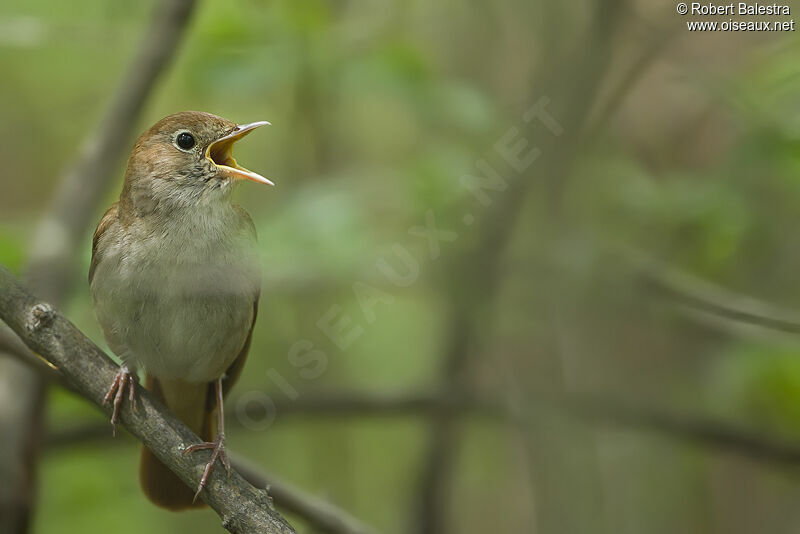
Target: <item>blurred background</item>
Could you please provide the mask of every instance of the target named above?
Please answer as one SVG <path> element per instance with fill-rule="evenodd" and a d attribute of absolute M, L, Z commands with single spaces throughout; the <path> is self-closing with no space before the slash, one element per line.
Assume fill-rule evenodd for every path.
<path fill-rule="evenodd" d="M 229 447 L 247 462 L 345 510 L 379 533 L 795 533 L 800 523 L 800 312 L 800 158 L 800 42 L 796 32 L 689 32 L 671 0 L 550 1 L 542 0 L 455 1 L 239 0 L 198 2 L 182 43 L 118 143 L 125 157 L 136 135 L 163 116 L 186 109 L 209 111 L 238 122 L 273 122 L 236 147 L 238 161 L 277 182 L 273 189 L 242 185 L 237 198 L 255 218 L 265 274 L 254 342 L 243 377 L 227 400 Z M 131 65 L 154 18 L 152 2 L 5 0 L 0 5 L 0 184 L 0 262 L 24 277 L 32 261 L 47 264 L 36 234 L 83 142 L 100 128 L 107 110 L 136 67 Z M 125 434 L 112 441 L 106 415 L 62 387 L 46 383 L 13 359 L 0 362 L 0 432 L 10 452 L 0 457 L 0 505 L 8 532 L 222 532 L 213 511 L 171 514 L 148 503 L 137 486 L 138 443 Z M 105 349 L 86 284 L 93 227 L 120 190 L 125 162 L 117 156 L 103 181 L 85 186 L 99 200 L 85 210 L 58 274 L 68 285 L 53 298 L 79 328 Z M 298 532 L 323 531 L 289 511 Z M 56 247 L 62 236 L 51 225 L 45 232 Z"/>

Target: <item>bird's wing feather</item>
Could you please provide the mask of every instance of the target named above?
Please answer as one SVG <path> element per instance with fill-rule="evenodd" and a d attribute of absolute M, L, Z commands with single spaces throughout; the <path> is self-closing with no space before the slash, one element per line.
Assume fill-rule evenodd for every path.
<path fill-rule="evenodd" d="M 94 233 L 92 247 L 92 256 L 88 276 L 89 285 L 91 284 L 93 279 L 96 268 L 102 258 L 101 254 L 98 253 L 98 244 L 103 235 L 118 218 L 118 202 L 115 202 L 105 213 L 101 219 Z"/>
<path fill-rule="evenodd" d="M 254 328 L 256 322 L 259 299 L 257 295 L 253 303 L 253 319 L 244 344 L 239 354 L 232 364 L 227 369 L 223 379 L 223 394 L 226 394 L 235 384 L 238 380 L 240 376 L 249 352 Z M 208 399 L 213 401 L 213 395 L 209 395 L 210 399 Z M 209 388 L 211 392 L 214 388 Z"/>
<path fill-rule="evenodd" d="M 244 366 L 250 348 L 253 331 L 257 317 L 260 291 L 255 296 L 253 302 L 253 310 L 252 321 L 244 344 L 238 356 L 226 371 L 223 383 L 223 391 L 226 395 L 238 380 Z M 245 209 L 238 205 L 234 205 L 234 209 L 239 213 L 240 220 L 255 241 L 257 240 L 256 228 L 251 218 Z M 210 395 L 212 401 L 214 395 Z M 209 390 L 213 392 L 213 388 Z"/>

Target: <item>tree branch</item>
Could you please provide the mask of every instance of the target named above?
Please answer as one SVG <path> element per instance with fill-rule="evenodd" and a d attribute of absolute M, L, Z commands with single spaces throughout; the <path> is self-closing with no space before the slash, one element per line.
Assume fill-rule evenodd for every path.
<path fill-rule="evenodd" d="M 790 334 L 800 334 L 800 316 L 795 312 L 780 309 L 776 306 L 750 297 L 743 296 L 679 270 L 650 261 L 644 267 L 644 277 L 652 288 L 691 309 L 728 320 Z"/>
<path fill-rule="evenodd" d="M 661 409 L 636 407 L 632 403 L 590 395 L 576 395 L 567 396 L 558 409 L 594 424 L 599 423 L 610 424 L 638 430 L 655 432 L 671 438 L 699 444 L 723 450 L 760 461 L 777 465 L 800 464 L 800 442 L 787 440 L 778 436 L 772 436 L 758 429 L 752 429 L 740 424 L 721 421 L 710 417 L 670 413 Z M 559 402 L 549 398 L 549 402 Z"/>
<path fill-rule="evenodd" d="M 110 414 L 110 409 L 103 405 L 103 397 L 118 367 L 94 344 L 50 305 L 38 300 L 25 289 L 5 267 L 0 266 L 0 317 L 23 341 L 27 346 L 56 366 L 67 381 L 86 398 Z M 121 419 L 125 427 L 190 487 L 197 487 L 208 454 L 183 455 L 184 448 L 201 440 L 141 388 L 137 388 L 137 410 L 133 412 L 127 404 L 123 409 Z M 286 534 L 295 532 L 290 525 L 276 512 L 266 491 L 255 488 L 234 471 L 227 480 L 223 469 L 217 469 L 212 472 L 207 489 L 200 496 L 221 516 L 223 527 L 234 533 L 257 533 Z"/>
<path fill-rule="evenodd" d="M 673 439 L 678 439 L 728 451 L 763 462 L 779 464 L 800 464 L 800 443 L 792 442 L 744 426 L 707 417 L 684 415 L 650 407 L 639 407 L 630 402 L 594 394 L 572 394 L 558 395 L 533 393 L 532 398 L 537 406 L 596 424 L 608 424 L 641 431 L 652 431 Z M 446 405 L 454 414 L 483 416 L 516 426 L 525 425 L 524 421 L 510 413 L 499 401 L 468 396 L 450 397 L 435 394 L 413 393 L 390 395 L 341 392 L 322 394 L 301 395 L 297 400 L 276 404 L 276 412 L 283 415 L 338 416 L 365 416 L 426 415 Z"/>
<path fill-rule="evenodd" d="M 275 413 L 279 415 L 348 416 L 364 417 L 369 416 L 378 416 L 383 417 L 428 414 L 443 408 L 456 413 L 466 413 L 501 420 L 507 419 L 509 415 L 500 402 L 490 398 L 483 398 L 470 394 L 446 394 L 422 392 L 404 392 L 393 394 L 361 392 L 344 392 L 333 391 L 302 395 L 295 399 L 289 399 L 275 402 Z"/>
<path fill-rule="evenodd" d="M 114 170 L 130 148 L 130 138 L 134 135 L 137 119 L 156 82 L 175 55 L 196 4 L 195 0 L 169 0 L 155 2 L 156 8 L 150 25 L 140 43 L 140 47 L 115 92 L 109 107 L 100 123 L 86 138 L 77 159 L 61 180 L 47 215 L 35 233 L 27 280 L 46 299 L 59 302 L 69 286 L 75 263 L 75 246 L 96 216 L 95 210 L 117 176 Z"/>
<path fill-rule="evenodd" d="M 669 438 L 695 443 L 719 450 L 724 450 L 763 462 L 777 464 L 800 464 L 800 444 L 739 424 L 708 417 L 675 413 L 659 408 L 637 406 L 631 402 L 596 394 L 573 393 L 561 395 L 534 393 L 531 398 L 537 407 L 595 424 L 613 425 L 634 430 L 654 432 Z M 511 413 L 498 401 L 491 400 L 491 396 L 483 399 L 466 397 L 450 398 L 442 395 L 413 393 L 390 395 L 339 392 L 335 393 L 304 395 L 294 401 L 277 404 L 277 413 L 291 415 L 332 416 L 358 416 L 427 415 L 443 406 L 461 415 L 480 415 L 496 419 L 500 422 L 518 426 L 526 425 L 525 421 Z"/>

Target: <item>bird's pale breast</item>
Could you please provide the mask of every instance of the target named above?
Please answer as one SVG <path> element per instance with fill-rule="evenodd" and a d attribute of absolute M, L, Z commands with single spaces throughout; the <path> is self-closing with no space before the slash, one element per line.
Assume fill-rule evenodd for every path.
<path fill-rule="evenodd" d="M 240 352 L 253 321 L 253 304 L 258 292 L 259 277 L 251 237 L 225 214 L 165 225 L 167 232 L 152 233 L 148 227 L 140 225 L 124 229 L 118 223 L 102 237 L 110 240 L 94 274 L 92 290 L 96 313 L 112 350 L 125 359 L 144 366 L 148 373 L 160 378 L 177 378 L 193 382 L 205 382 L 220 377 Z"/>

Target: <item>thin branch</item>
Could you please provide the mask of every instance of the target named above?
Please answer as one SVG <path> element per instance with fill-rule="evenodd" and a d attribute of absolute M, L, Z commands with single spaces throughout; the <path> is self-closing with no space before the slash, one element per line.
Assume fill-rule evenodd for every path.
<path fill-rule="evenodd" d="M 293 400 L 275 401 L 275 414 L 279 417 L 348 417 L 352 418 L 373 417 L 410 417 L 427 416 L 444 405 L 460 415 L 479 418 L 488 422 L 520 424 L 519 420 L 510 413 L 499 400 L 495 400 L 490 397 L 481 398 L 473 396 L 446 397 L 435 393 L 417 392 L 403 392 L 392 394 L 340 391 L 304 394 Z M 46 446 L 49 450 L 94 441 L 105 441 L 113 439 L 108 431 L 108 421 L 73 424 L 47 435 Z M 236 427 L 238 419 L 234 418 L 228 423 Z M 282 504 L 277 496 L 273 496 L 277 505 Z"/>
<path fill-rule="evenodd" d="M 451 268 L 446 270 L 451 281 L 448 290 L 450 320 L 446 330 L 442 363 L 439 373 L 440 386 L 446 395 L 458 394 L 463 388 L 471 356 L 483 341 L 479 330 L 486 324 L 478 319 L 490 310 L 498 287 L 502 281 L 502 266 L 507 246 L 525 203 L 526 194 L 537 180 L 530 171 L 514 180 L 512 187 L 496 197 L 491 208 L 482 219 L 477 240 L 473 247 L 452 258 Z M 626 0 L 612 0 L 597 8 L 586 41 L 568 61 L 574 67 L 550 79 L 547 73 L 542 76 L 548 83 L 537 89 L 540 96 L 559 95 L 557 114 L 564 130 L 563 135 L 557 138 L 550 133 L 543 136 L 531 124 L 525 134 L 526 141 L 533 143 L 541 153 L 541 159 L 549 162 L 547 185 L 552 200 L 548 203 L 556 214 L 559 210 L 560 200 L 567 180 L 572 148 L 580 142 L 597 88 L 604 78 L 611 56 L 613 31 L 620 23 Z M 439 534 L 446 531 L 450 486 L 457 454 L 458 440 L 455 413 L 446 406 L 442 406 L 432 414 L 429 442 L 424 455 L 417 494 L 415 526 L 422 534 Z M 537 162 L 537 169 L 546 168 L 544 163 Z"/>
<path fill-rule="evenodd" d="M 622 105 L 632 89 L 646 71 L 678 34 L 677 27 L 670 25 L 663 27 L 648 27 L 647 21 L 638 18 L 637 25 L 645 29 L 647 41 L 633 60 L 624 71 L 617 82 L 610 91 L 608 97 L 603 101 L 599 110 L 593 113 L 593 117 L 586 127 L 586 137 L 590 139 L 596 139 L 602 128 L 606 127 Z"/>
<path fill-rule="evenodd" d="M 0 318 L 14 330 L 27 346 L 55 365 L 70 384 L 86 398 L 110 414 L 109 406 L 103 406 L 103 397 L 118 367 L 93 343 L 50 305 L 39 300 L 29 293 L 5 267 L 0 266 Z M 127 404 L 122 412 L 122 422 L 129 432 L 145 445 L 166 465 L 190 487 L 196 487 L 209 454 L 184 455 L 183 452 L 188 445 L 201 440 L 142 388 L 137 388 L 137 410 L 132 411 Z M 285 534 L 295 532 L 275 509 L 266 491 L 255 488 L 235 471 L 227 478 L 223 469 L 217 469 L 212 472 L 207 489 L 200 495 L 221 517 L 223 527 L 234 533 L 256 533 Z"/>
<path fill-rule="evenodd" d="M 275 504 L 303 518 L 318 531 L 330 534 L 377 534 L 374 530 L 359 521 L 346 512 L 327 501 L 306 492 L 290 484 L 262 471 L 252 463 L 242 458 L 232 458 L 232 465 L 247 480 L 256 487 L 267 489 L 272 497 Z"/>
<path fill-rule="evenodd" d="M 36 230 L 26 279 L 42 297 L 59 303 L 69 287 L 75 265 L 76 244 L 82 240 L 87 229 L 97 216 L 96 210 L 109 188 L 118 179 L 117 167 L 129 150 L 139 116 L 156 83 L 175 55 L 196 4 L 195 0 L 170 0 L 156 2 L 152 21 L 141 41 L 137 52 L 116 90 L 102 120 L 85 139 L 77 159 L 61 179 L 48 213 Z"/>
<path fill-rule="evenodd" d="M 800 314 L 748 296 L 741 295 L 688 273 L 645 257 L 638 253 L 628 253 L 635 256 L 634 260 L 646 282 L 656 291 L 691 309 L 727 320 L 791 334 L 800 334 Z"/>
<path fill-rule="evenodd" d="M 637 407 L 630 403 L 591 395 L 570 395 L 560 407 L 567 413 L 594 423 L 614 424 L 622 427 L 655 432 L 671 438 L 684 440 L 727 451 L 760 461 L 779 465 L 792 464 L 800 464 L 800 441 L 789 441 L 777 436 L 771 436 L 760 429 L 752 429 L 738 424 L 720 421 L 709 417 L 671 413 L 658 409 Z"/>
<path fill-rule="evenodd" d="M 778 464 L 800 464 L 800 442 L 791 442 L 757 429 L 704 416 L 678 414 L 659 408 L 637 406 L 633 403 L 596 394 L 572 394 L 558 395 L 535 393 L 528 398 L 532 405 L 571 417 L 582 419 L 592 424 L 609 424 L 640 431 L 653 431 L 672 439 L 682 440 L 734 453 L 763 462 Z M 516 426 L 525 426 L 525 422 L 520 415 L 511 414 L 499 401 L 490 400 L 491 396 L 484 399 L 464 397 L 457 399 L 427 394 L 412 393 L 387 396 L 347 392 L 305 395 L 292 402 L 277 405 L 277 413 L 284 415 L 336 416 L 359 416 L 426 415 L 443 405 L 462 415 L 480 415 Z"/>
<path fill-rule="evenodd" d="M 500 402 L 489 398 L 480 398 L 474 395 L 460 394 L 446 395 L 438 393 L 418 392 L 402 392 L 393 394 L 361 392 L 332 392 L 312 393 L 275 403 L 275 412 L 278 417 L 286 415 L 297 415 L 353 417 L 378 416 L 383 417 L 417 415 L 431 412 L 444 408 L 457 413 L 465 413 L 490 419 L 503 420 L 509 416 Z"/>

